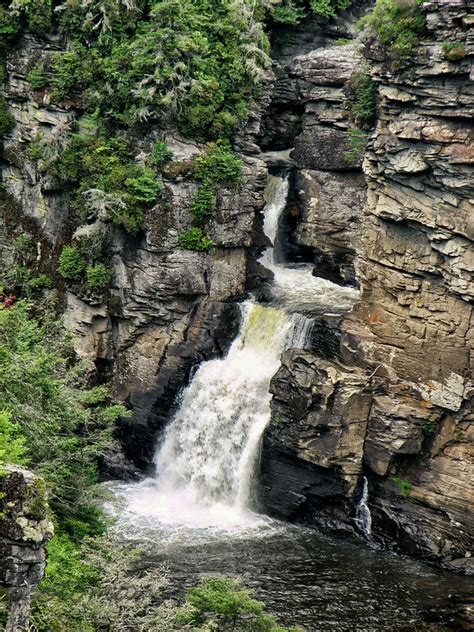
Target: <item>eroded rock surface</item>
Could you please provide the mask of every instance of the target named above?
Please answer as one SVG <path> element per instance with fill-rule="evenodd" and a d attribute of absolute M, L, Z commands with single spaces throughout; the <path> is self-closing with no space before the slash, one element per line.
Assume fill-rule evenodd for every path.
<path fill-rule="evenodd" d="M 6 590 L 9 598 L 9 615 L 5 632 L 18 632 L 29 629 L 30 602 L 37 585 L 44 575 L 46 557 L 45 544 L 52 535 L 53 527 L 49 519 L 45 487 L 44 482 L 29 471 L 17 466 L 9 466 L 0 473 L 0 583 Z"/>
<path fill-rule="evenodd" d="M 426 2 L 428 33 L 411 62 L 394 64 L 384 50 L 369 41 L 365 53 L 379 94 L 378 123 L 363 161 L 369 196 L 352 246 L 357 251 L 356 270 L 362 289 L 361 300 L 344 320 L 338 357 L 330 358 L 294 351 L 287 353 L 273 384 L 272 422 L 265 436 L 262 464 L 264 501 L 276 515 L 327 523 L 329 515 L 353 526 L 354 508 L 361 494 L 356 481 L 363 473 L 368 477 L 375 535 L 393 540 L 405 550 L 463 572 L 472 572 L 474 448 L 472 433 L 473 371 L 473 260 L 474 180 L 472 155 L 474 91 L 470 76 L 473 52 L 472 19 L 465 1 Z M 299 229 L 307 243 L 321 239 L 317 225 L 327 217 L 317 205 L 335 184 L 319 179 L 317 184 L 305 182 L 306 172 L 299 174 L 307 208 L 313 205 L 316 221 L 305 215 Z M 321 166 L 306 158 L 307 152 L 331 141 L 313 125 L 303 145 L 303 165 L 310 169 Z M 329 55 L 326 65 L 309 64 L 313 71 L 330 85 L 335 81 Z M 457 60 L 447 58 L 446 42 L 459 43 L 466 53 Z M 305 57 L 318 59 L 318 51 Z"/>

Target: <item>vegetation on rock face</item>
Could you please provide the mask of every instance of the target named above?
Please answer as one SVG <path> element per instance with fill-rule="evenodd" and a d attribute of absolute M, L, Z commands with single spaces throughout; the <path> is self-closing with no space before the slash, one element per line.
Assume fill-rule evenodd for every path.
<path fill-rule="evenodd" d="M 59 15 L 59 27 L 66 31 L 72 42 L 72 50 L 57 57 L 53 82 L 56 96 L 58 100 L 80 96 L 86 110 L 111 123 L 128 126 L 146 122 L 176 123 L 183 133 L 199 140 L 213 139 L 230 134 L 237 123 L 245 117 L 249 106 L 258 94 L 261 79 L 268 62 L 268 43 L 263 27 L 263 2 L 247 2 L 217 3 L 207 0 L 185 3 L 178 0 L 165 0 L 149 3 L 142 0 L 124 3 L 114 0 L 103 3 L 92 0 L 85 3 L 65 3 Z"/>
<path fill-rule="evenodd" d="M 273 7 L 271 13 L 273 20 L 277 23 L 292 25 L 298 24 L 311 12 L 325 19 L 334 19 L 340 11 L 347 9 L 354 4 L 354 0 L 284 0 Z"/>
<path fill-rule="evenodd" d="M 70 245 L 64 247 L 59 258 L 58 265 L 58 269 L 60 273 L 65 279 L 72 280 L 76 280 L 81 279 L 86 267 L 86 263 L 78 248 L 75 246 Z"/>
<path fill-rule="evenodd" d="M 5 99 L 0 97 L 0 142 L 5 135 L 12 131 L 16 124 L 15 118 L 13 116 L 9 111 Z"/>
<path fill-rule="evenodd" d="M 355 78 L 354 86 L 355 92 L 355 99 L 352 108 L 352 112 L 355 117 L 357 122 L 363 126 L 370 127 L 374 124 L 377 116 L 377 87 L 371 77 L 364 73 L 358 73 Z"/>
<path fill-rule="evenodd" d="M 62 529 L 75 536 L 100 530 L 100 514 L 91 500 L 90 489 L 97 479 L 97 458 L 111 441 L 111 421 L 127 413 L 122 406 L 110 405 L 106 389 L 101 386 L 99 392 L 87 385 L 87 367 L 75 360 L 69 339 L 58 323 L 46 315 L 41 322 L 32 317 L 32 306 L 20 300 L 13 307 L 0 309 L 0 410 L 4 416 L 2 422 L 16 446 L 15 452 L 26 459 L 30 468 L 45 478 L 51 491 L 51 505 Z M 91 392 L 99 395 L 91 404 Z M 16 448 L 24 446 L 24 455 Z"/>
<path fill-rule="evenodd" d="M 376 34 L 380 42 L 389 48 L 396 57 L 405 58 L 411 55 L 425 30 L 426 19 L 422 7 L 423 0 L 378 0 L 373 12 L 361 22 L 368 25 Z"/>
<path fill-rule="evenodd" d="M 206 155 L 196 159 L 195 177 L 201 184 L 191 204 L 191 213 L 193 220 L 194 228 L 185 231 L 180 237 L 180 243 L 183 248 L 190 250 L 204 251 L 209 249 L 215 244 L 203 232 L 205 221 L 215 211 L 217 198 L 217 185 L 237 188 L 242 182 L 242 161 L 236 157 L 228 143 L 220 141 L 216 143 L 208 143 Z"/>

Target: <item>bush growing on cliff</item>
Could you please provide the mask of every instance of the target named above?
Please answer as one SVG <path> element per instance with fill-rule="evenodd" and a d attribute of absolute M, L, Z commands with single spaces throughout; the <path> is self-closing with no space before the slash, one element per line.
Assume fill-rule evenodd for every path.
<path fill-rule="evenodd" d="M 124 407 L 110 406 L 107 398 L 94 404 L 87 404 L 87 367 L 75 360 L 69 338 L 54 318 L 45 316 L 41 323 L 32 317 L 31 306 L 22 301 L 7 309 L 0 309 L 0 410 L 11 417 L 17 439 L 24 438 L 24 455 L 30 468 L 45 479 L 51 491 L 50 502 L 61 528 L 76 534 L 94 533 L 102 529 L 100 516 L 91 499 L 91 488 L 97 481 L 97 459 L 111 440 L 111 425 L 106 411 L 113 409 L 113 419 L 126 414 Z"/>
<path fill-rule="evenodd" d="M 298 24 L 306 17 L 307 13 L 305 9 L 297 4 L 292 0 L 283 0 L 282 3 L 272 8 L 271 13 L 272 19 L 277 23 L 281 24 L 294 25 Z"/>
<path fill-rule="evenodd" d="M 16 124 L 16 120 L 9 110 L 6 102 L 4 98 L 0 97 L 0 142 L 5 135 L 12 131 Z"/>
<path fill-rule="evenodd" d="M 425 29 L 426 19 L 421 7 L 423 0 L 378 0 L 372 14 L 365 21 L 376 33 L 380 42 L 388 47 L 393 54 L 401 58 L 410 57 Z"/>
<path fill-rule="evenodd" d="M 377 115 L 377 87 L 371 77 L 363 73 L 359 73 L 355 79 L 355 100 L 352 109 L 358 123 L 364 126 L 371 127 L 375 122 Z"/>
<path fill-rule="evenodd" d="M 183 232 L 180 236 L 180 244 L 183 249 L 203 252 L 209 250 L 216 244 L 204 233 L 202 229 L 198 227 L 194 227 Z"/>
<path fill-rule="evenodd" d="M 56 76 L 54 80 L 57 98 L 81 97 L 88 111 L 97 113 L 102 120 L 128 126 L 148 121 L 175 122 L 184 134 L 200 140 L 211 139 L 230 134 L 247 113 L 249 104 L 256 98 L 265 69 L 269 64 L 267 39 L 263 29 L 263 3 L 244 0 L 239 2 L 217 3 L 204 0 L 188 3 L 177 0 L 161 0 L 150 5 L 144 2 L 116 3 L 113 11 L 106 11 L 111 3 L 90 2 L 66 4 L 61 20 L 74 43 L 72 50 L 59 56 L 55 64 Z"/>
<path fill-rule="evenodd" d="M 88 286 L 92 289 L 102 290 L 108 287 L 112 279 L 113 275 L 113 271 L 102 263 L 98 263 L 92 266 L 88 266 L 86 272 L 87 282 Z"/>
<path fill-rule="evenodd" d="M 86 268 L 86 263 L 82 255 L 77 247 L 72 245 L 68 245 L 63 248 L 58 261 L 58 270 L 62 277 L 68 280 L 77 280 L 81 279 Z"/>

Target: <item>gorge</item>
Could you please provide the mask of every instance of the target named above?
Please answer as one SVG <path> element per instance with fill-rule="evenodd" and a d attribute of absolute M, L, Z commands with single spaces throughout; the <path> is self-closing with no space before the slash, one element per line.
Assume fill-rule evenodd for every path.
<path fill-rule="evenodd" d="M 271 49 L 254 55 L 264 72 L 263 86 L 228 143 L 187 133 L 182 122 L 117 124 L 108 139 L 99 126 L 99 85 L 95 79 L 96 119 L 87 111 L 87 85 L 59 98 L 47 82 L 31 80 L 35 67 L 48 75 L 57 60 L 72 54 L 68 38 L 54 30 L 40 34 L 28 27 L 6 52 L 5 102 L 16 123 L 4 136 L 0 224 L 2 293 L 50 305 L 63 317 L 86 376 L 93 388 L 107 384 L 114 399 L 128 410 L 114 422 L 113 440 L 98 452 L 100 476 L 111 496 L 101 503 L 117 522 L 110 530 L 145 548 L 143 568 L 167 562 L 178 593 L 205 573 L 243 577 L 283 623 L 309 630 L 409 630 L 416 620 L 420 630 L 470 629 L 472 618 L 467 575 L 473 575 L 472 309 L 473 293 L 473 16 L 468 0 L 433 0 L 399 4 L 423 17 L 423 30 L 409 54 L 396 54 L 374 25 L 361 32 L 356 24 L 373 10 L 373 2 L 353 2 L 333 20 L 311 11 L 291 24 L 269 18 Z M 43 521 L 41 538 L 30 539 L 6 523 L 0 527 L 3 548 L 21 541 L 33 588 L 44 565 L 40 544 L 52 535 Z M 245 2 L 237 2 L 234 29 L 241 29 L 247 52 L 259 42 L 261 26 Z M 145 200 L 138 231 L 129 227 L 137 219 L 121 206 L 134 190 Z M 63 273 L 67 247 L 84 258 L 75 277 Z M 94 286 L 91 280 L 110 270 L 107 284 Z M 110 183 L 114 177 L 127 192 L 121 199 Z M 6 586 L 20 575 L 1 571 Z M 150 170 L 157 175 L 161 189 L 149 184 Z"/>

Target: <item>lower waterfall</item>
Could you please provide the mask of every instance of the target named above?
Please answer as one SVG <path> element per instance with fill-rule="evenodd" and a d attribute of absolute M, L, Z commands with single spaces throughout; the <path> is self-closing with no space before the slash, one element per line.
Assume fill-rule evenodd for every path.
<path fill-rule="evenodd" d="M 296 625 L 306 632 L 351 632 L 355 630 L 391 632 L 396 629 L 413 629 L 422 613 L 446 607 L 446 595 L 453 590 L 454 576 L 445 578 L 419 564 L 346 540 L 332 538 L 310 529 L 278 521 L 256 512 L 253 493 L 263 432 L 271 417 L 269 382 L 279 367 L 281 352 L 288 348 L 310 348 L 316 317 L 349 309 L 359 293 L 313 276 L 310 264 L 287 264 L 279 260 L 278 230 L 287 201 L 288 178 L 270 175 L 266 194 L 265 233 L 278 248 L 267 248 L 262 263 L 275 274 L 264 304 L 251 297 L 243 305 L 240 331 L 225 357 L 201 363 L 181 394 L 176 412 L 165 429 L 155 453 L 156 475 L 137 483 L 106 483 L 112 493 L 105 505 L 110 514 L 117 519 L 113 528 L 121 538 L 139 545 L 141 552 L 136 573 L 166 562 L 174 586 L 183 591 L 204 576 L 226 576 L 242 578 L 286 625 Z M 368 502 L 368 484 L 365 480 L 355 522 L 370 544 L 370 517 Z M 431 626 L 418 628 L 427 632 L 442 630 Z"/>
<path fill-rule="evenodd" d="M 270 303 L 260 304 L 253 298 L 242 304 L 242 320 L 239 334 L 225 357 L 208 361 L 201 365 L 182 394 L 179 407 L 164 434 L 155 454 L 156 475 L 138 484 L 125 486 L 119 490 L 126 499 L 128 516 L 145 517 L 162 525 L 225 529 L 247 526 L 263 519 L 252 512 L 253 479 L 263 432 L 270 419 L 270 380 L 279 367 L 281 352 L 288 347 L 305 348 L 310 338 L 314 320 L 311 315 L 326 313 L 340 313 L 350 308 L 358 297 L 358 292 L 352 288 L 341 287 L 329 281 L 313 276 L 311 264 L 286 264 L 279 261 L 273 246 L 277 241 L 279 226 L 288 198 L 289 179 L 287 175 L 270 176 L 266 190 L 265 233 L 272 245 L 263 253 L 262 262 L 274 275 Z"/>

